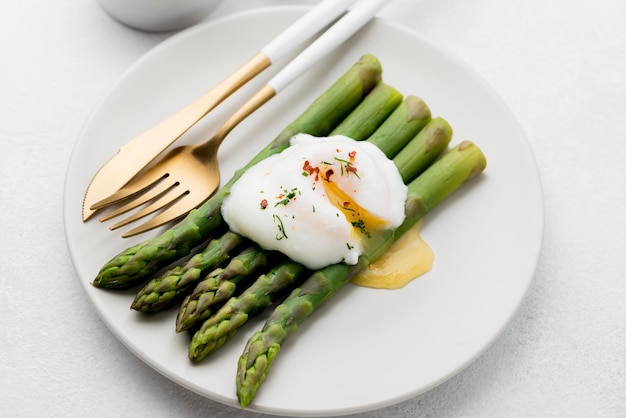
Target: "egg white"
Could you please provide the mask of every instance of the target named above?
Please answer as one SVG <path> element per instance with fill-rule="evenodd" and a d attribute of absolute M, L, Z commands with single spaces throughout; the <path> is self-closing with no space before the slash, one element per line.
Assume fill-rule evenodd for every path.
<path fill-rule="evenodd" d="M 362 250 L 364 241 L 373 228 L 395 228 L 403 222 L 407 190 L 395 165 L 375 146 L 366 142 L 355 141 L 345 136 L 322 138 L 300 134 L 292 138 L 290 147 L 279 154 L 271 156 L 247 170 L 231 188 L 231 192 L 222 205 L 222 216 L 232 230 L 254 241 L 265 249 L 279 251 L 310 269 L 316 269 L 339 262 L 355 265 Z"/>

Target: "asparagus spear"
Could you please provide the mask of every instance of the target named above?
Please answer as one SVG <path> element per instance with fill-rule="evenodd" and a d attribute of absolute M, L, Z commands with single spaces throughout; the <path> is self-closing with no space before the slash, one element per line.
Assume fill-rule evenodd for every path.
<path fill-rule="evenodd" d="M 239 296 L 230 298 L 215 314 L 208 318 L 194 334 L 189 347 L 189 359 L 196 362 L 201 360 L 222 346 L 228 339 L 234 335 L 241 326 L 247 322 L 248 318 L 265 308 L 270 307 L 283 292 L 295 285 L 302 276 L 305 269 L 300 263 L 289 260 L 279 264 L 255 280 L 253 284 L 249 287 Z"/>
<path fill-rule="evenodd" d="M 179 331 L 191 328 L 196 322 L 206 320 L 215 308 L 220 306 L 234 294 L 239 283 L 243 280 L 250 277 L 258 269 L 267 265 L 270 254 L 254 244 L 245 249 L 231 260 L 226 267 L 216 269 L 201 281 L 197 285 L 191 294 L 185 297 L 176 320 L 176 326 Z"/>
<path fill-rule="evenodd" d="M 407 96 L 403 103 L 396 109 L 374 133 L 368 140 L 382 150 L 388 158 L 392 158 L 405 146 L 408 141 L 420 132 L 431 119 L 431 111 L 425 102 L 421 99 L 415 96 Z M 404 137 L 406 141 L 399 140 Z"/>
<path fill-rule="evenodd" d="M 360 271 L 373 262 L 400 236 L 439 203 L 456 190 L 464 183 L 484 170 L 486 163 L 485 157 L 479 148 L 466 140 L 447 153 L 409 184 L 409 197 L 406 204 L 406 218 L 402 225 L 395 230 L 373 234 L 356 265 L 334 264 L 313 273 L 300 287 L 293 290 L 286 300 L 275 309 L 261 330 L 256 332 L 249 340 L 238 362 L 238 369 L 236 381 L 237 393 L 242 408 L 246 407 L 254 398 L 261 384 L 269 373 L 271 364 L 276 357 L 285 338 L 297 330 L 300 324 L 325 302 L 331 299 L 338 290 Z"/>
<path fill-rule="evenodd" d="M 92 283 L 96 287 L 115 289 L 129 288 L 141 282 L 173 262 L 187 255 L 200 243 L 207 240 L 212 233 L 224 223 L 220 213 L 221 204 L 229 192 L 230 188 L 246 169 L 269 156 L 280 152 L 288 146 L 289 138 L 298 133 L 307 133 L 318 136 L 326 135 L 344 119 L 363 99 L 367 94 L 381 79 L 382 69 L 379 61 L 373 55 L 365 55 L 320 96 L 294 121 L 288 126 L 244 167 L 236 172 L 232 178 L 214 195 L 197 209 L 192 211 L 181 221 L 157 237 L 150 238 L 121 252 L 104 265 L 98 273 Z"/>
<path fill-rule="evenodd" d="M 440 117 L 432 119 L 417 135 L 416 139 L 408 143 L 393 159 L 394 164 L 398 167 L 399 171 L 404 182 L 407 183 L 417 176 L 437 158 L 445 151 L 452 137 L 452 128 L 445 119 Z M 412 163 L 417 155 L 423 158 L 424 164 L 420 165 Z"/>
<path fill-rule="evenodd" d="M 393 112 L 403 117 L 397 118 L 389 117 L 367 141 L 379 141 L 381 148 L 389 150 L 398 149 L 398 144 L 404 147 L 394 160 L 402 177 L 411 180 L 437 157 L 435 150 L 439 150 L 439 155 L 444 151 L 451 139 L 452 131 L 446 121 L 440 118 L 433 120 L 424 127 L 425 135 L 418 133 L 405 145 L 410 136 L 415 133 L 415 123 L 404 116 L 407 114 L 406 110 Z M 273 275 L 269 274 L 259 278 L 260 284 L 255 283 L 238 298 L 233 298 L 213 316 L 209 318 L 193 336 L 189 348 L 189 358 L 193 361 L 200 361 L 208 355 L 219 348 L 247 321 L 248 317 L 270 304 L 275 298 L 275 293 L 279 290 L 286 290 L 292 283 L 294 279 L 286 280 L 281 276 L 277 275 L 273 293 L 269 295 L 263 294 L 265 287 L 269 286 L 268 280 Z M 385 135 L 386 141 L 380 142 L 381 136 L 376 134 L 380 131 L 397 133 L 395 137 Z M 303 267 L 293 262 L 280 267 L 286 269 L 290 268 Z M 390 119 L 398 126 L 393 127 L 388 123 Z M 411 106 L 410 102 L 417 103 L 412 99 L 407 106 Z M 421 121 L 422 127 L 425 122 Z M 408 154 L 404 153 L 407 149 Z"/>
<path fill-rule="evenodd" d="M 183 265 L 176 266 L 148 282 L 137 294 L 131 305 L 132 309 L 146 313 L 162 311 L 180 300 L 208 273 L 218 267 L 230 257 L 232 253 L 240 248 L 246 241 L 241 235 L 228 231 L 221 236 L 210 241 L 203 251 L 194 255 Z"/>
<path fill-rule="evenodd" d="M 339 124 L 335 129 L 331 131 L 330 135 L 344 135 L 357 140 L 366 138 L 374 132 L 379 126 L 398 106 L 402 101 L 402 95 L 395 89 L 380 81 L 352 113 Z M 366 119 L 360 116 L 365 114 L 369 116 Z M 349 117 L 352 115 L 357 115 L 357 117 Z"/>
<path fill-rule="evenodd" d="M 235 234 L 230 232 L 228 238 L 223 238 L 224 244 L 214 245 L 214 249 L 207 248 L 203 251 L 190 259 L 188 263 L 183 266 L 176 266 L 160 276 L 150 280 L 139 292 L 131 307 L 136 310 L 146 312 L 155 312 L 165 309 L 179 300 L 180 296 L 184 296 L 187 289 L 194 285 L 209 271 L 225 260 L 225 258 L 215 259 L 215 255 L 222 255 L 218 251 L 220 247 L 225 256 L 230 249 L 223 245 L 232 244 Z M 341 133 L 354 139 L 361 140 L 366 138 L 373 133 L 376 126 L 383 124 L 390 114 L 397 114 L 402 97 L 398 91 L 381 82 L 363 99 L 360 105 L 347 116 L 342 124 Z M 386 141 L 391 146 L 398 147 L 398 143 L 403 145 L 410 139 L 409 135 L 414 130 L 406 130 L 404 133 Z M 380 145 L 385 146 L 385 142 Z"/>

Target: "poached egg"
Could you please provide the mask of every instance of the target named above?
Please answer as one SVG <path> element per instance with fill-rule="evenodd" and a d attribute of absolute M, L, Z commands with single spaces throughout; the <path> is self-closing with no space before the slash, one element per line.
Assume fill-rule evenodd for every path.
<path fill-rule="evenodd" d="M 375 145 L 343 136 L 315 137 L 300 133 L 291 139 L 290 146 L 281 153 L 268 157 L 247 170 L 233 186 L 222 206 L 222 215 L 231 230 L 252 240 L 265 249 L 279 251 L 310 269 L 317 269 L 339 262 L 355 265 L 366 241 L 373 231 L 396 228 L 403 222 L 405 203 L 408 189 L 392 161 Z"/>

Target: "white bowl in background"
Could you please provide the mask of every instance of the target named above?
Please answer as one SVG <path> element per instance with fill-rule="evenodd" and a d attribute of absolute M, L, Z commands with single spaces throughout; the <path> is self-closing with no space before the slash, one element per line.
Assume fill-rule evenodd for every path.
<path fill-rule="evenodd" d="M 102 8 L 115 19 L 126 26 L 145 31 L 160 32 L 179 30 L 200 22 L 215 8 L 219 0 L 97 0 Z"/>

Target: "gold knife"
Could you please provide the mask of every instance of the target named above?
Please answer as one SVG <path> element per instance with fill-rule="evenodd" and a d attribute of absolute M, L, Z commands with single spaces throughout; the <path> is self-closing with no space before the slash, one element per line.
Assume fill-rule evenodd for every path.
<path fill-rule="evenodd" d="M 91 181 L 84 196 L 82 210 L 83 221 L 87 221 L 97 211 L 90 208 L 93 204 L 111 195 L 126 184 L 160 154 L 164 150 L 220 103 L 246 83 L 271 65 L 291 52 L 342 14 L 356 0 L 324 0 L 300 18 L 261 49 L 247 62 L 203 96 L 157 125 L 136 137 L 119 149 L 117 153 L 100 168 Z"/>

